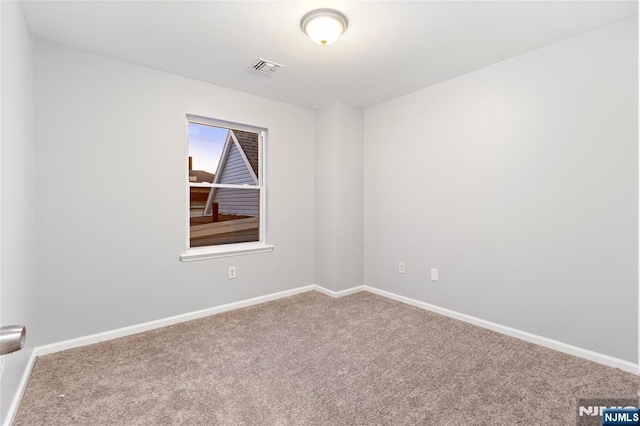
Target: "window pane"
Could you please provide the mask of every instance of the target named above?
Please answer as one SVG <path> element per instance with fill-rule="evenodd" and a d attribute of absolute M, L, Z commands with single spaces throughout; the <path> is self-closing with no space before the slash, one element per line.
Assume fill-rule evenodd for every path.
<path fill-rule="evenodd" d="M 189 182 L 194 183 L 202 182 L 244 185 L 259 185 L 258 176 L 259 176 L 258 163 L 259 151 L 258 147 L 259 137 L 257 133 L 223 128 L 193 123 L 189 123 Z"/>
<path fill-rule="evenodd" d="M 230 184 L 240 184 L 259 185 L 258 178 L 259 174 L 258 165 L 258 134 L 250 132 L 235 130 L 230 130 L 232 140 L 238 143 L 230 143 L 228 152 L 224 152 L 219 169 L 220 176 L 219 183 Z"/>
<path fill-rule="evenodd" d="M 190 188 L 191 194 L 190 241 L 190 247 L 198 247 L 225 244 L 259 241 L 260 205 L 259 207 L 260 191 L 256 189 L 202 188 Z"/>
<path fill-rule="evenodd" d="M 205 187 L 190 187 L 190 217 L 198 217 L 204 215 L 204 211 L 206 202 L 210 194 L 211 188 Z"/>
<path fill-rule="evenodd" d="M 192 123 L 188 123 L 188 130 L 189 160 L 189 183 L 204 182 L 212 183 L 219 164 L 224 145 L 228 137 L 229 129 Z"/>

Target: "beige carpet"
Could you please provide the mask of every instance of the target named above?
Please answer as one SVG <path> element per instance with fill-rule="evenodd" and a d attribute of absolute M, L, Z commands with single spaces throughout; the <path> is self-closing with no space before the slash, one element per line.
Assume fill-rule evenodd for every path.
<path fill-rule="evenodd" d="M 349 425 L 379 424 L 398 425 L 575 425 L 576 397 L 635 396 L 639 384 L 638 377 L 367 293 L 359 293 L 336 300 L 313 291 L 296 296 L 132 336 L 41 357 L 36 362 L 14 424 L 19 425 L 162 425 L 166 424 L 229 425 Z"/>

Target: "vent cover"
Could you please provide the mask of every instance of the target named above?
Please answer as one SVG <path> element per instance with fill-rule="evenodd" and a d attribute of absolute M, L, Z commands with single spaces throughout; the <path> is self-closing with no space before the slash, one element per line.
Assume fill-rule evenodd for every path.
<path fill-rule="evenodd" d="M 270 75 L 278 69 L 284 66 L 283 65 L 264 59 L 260 58 L 253 62 L 251 69 L 255 72 L 265 75 Z"/>

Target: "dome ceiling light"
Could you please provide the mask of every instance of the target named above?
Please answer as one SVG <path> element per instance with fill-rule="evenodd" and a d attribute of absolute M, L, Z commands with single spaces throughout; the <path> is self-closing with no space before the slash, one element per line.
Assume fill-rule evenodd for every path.
<path fill-rule="evenodd" d="M 315 43 L 325 46 L 331 44 L 336 41 L 347 28 L 348 24 L 347 18 L 343 14 L 336 10 L 330 9 L 316 9 L 306 14 L 302 19 L 300 24 L 302 31 L 308 35 Z"/>

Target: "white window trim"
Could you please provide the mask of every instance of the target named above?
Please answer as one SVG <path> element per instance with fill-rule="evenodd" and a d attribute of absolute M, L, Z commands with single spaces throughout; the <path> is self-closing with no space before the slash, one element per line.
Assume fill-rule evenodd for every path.
<path fill-rule="evenodd" d="M 189 171 L 186 167 L 185 177 L 186 187 L 186 198 L 185 202 L 186 212 L 186 243 L 185 252 L 180 255 L 180 260 L 185 262 L 250 254 L 270 252 L 274 250 L 274 245 L 266 243 L 268 234 L 266 225 L 267 199 L 266 195 L 267 187 L 265 168 L 267 133 L 268 129 L 194 115 L 186 114 L 185 135 L 186 152 L 188 153 L 188 124 L 192 123 L 254 132 L 259 134 L 260 140 L 258 147 L 258 185 L 242 185 L 245 189 L 258 189 L 260 196 L 260 232 L 260 241 L 190 248 L 190 204 L 189 200 L 191 186 L 205 187 L 236 188 L 241 185 L 212 184 L 199 183 L 193 186 L 189 181 Z"/>
<path fill-rule="evenodd" d="M 229 244 L 218 246 L 211 246 L 186 249 L 188 251 L 180 256 L 180 260 L 184 262 L 219 258 L 242 255 L 261 253 L 274 251 L 274 245 L 255 242 L 256 243 L 247 243 Z"/>

